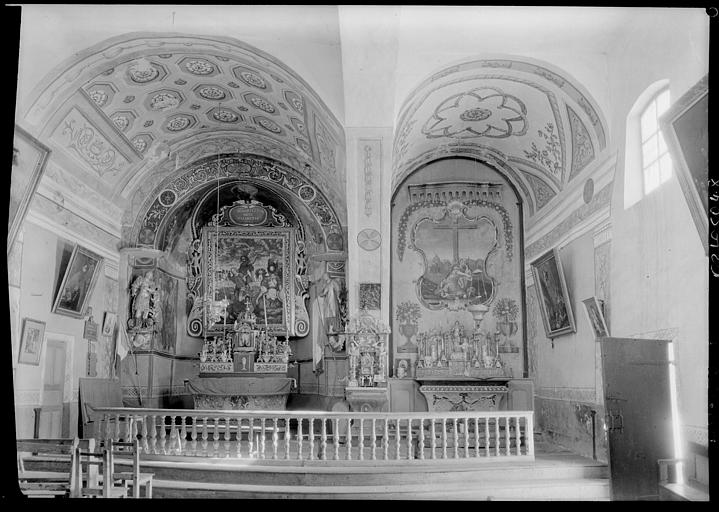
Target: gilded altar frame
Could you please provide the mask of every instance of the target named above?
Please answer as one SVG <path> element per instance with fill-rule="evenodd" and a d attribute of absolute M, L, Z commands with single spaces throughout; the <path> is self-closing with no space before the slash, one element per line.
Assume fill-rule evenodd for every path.
<path fill-rule="evenodd" d="M 269 247 L 274 251 L 279 247 L 279 252 L 270 255 L 277 257 L 276 264 L 280 271 L 275 277 L 280 281 L 276 294 L 266 293 L 269 288 L 267 284 L 257 297 L 251 297 L 252 305 L 262 310 L 257 316 L 257 327 L 265 327 L 265 318 L 262 311 L 271 311 L 266 300 L 281 301 L 281 321 L 269 318 L 266 326 L 269 333 L 275 335 L 302 336 L 306 328 L 303 295 L 297 285 L 296 250 L 296 229 L 292 227 L 229 227 L 207 226 L 202 229 L 203 280 L 205 297 L 212 297 L 213 303 L 218 304 L 220 294 L 230 302 L 229 307 L 242 301 L 225 292 L 217 293 L 218 284 L 227 284 L 227 278 L 218 281 L 216 268 L 224 273 L 240 268 L 241 262 L 227 255 L 227 250 L 232 251 L 232 247 L 239 247 L 234 251 L 245 255 L 248 249 L 242 250 L 240 246 L 251 249 Z M 206 312 L 204 322 L 207 334 L 219 333 L 233 328 L 234 320 L 226 308 L 223 316 L 213 318 L 211 306 Z M 268 266 L 269 255 L 260 253 L 255 255 L 262 265 Z M 242 285 L 236 284 L 234 289 L 246 290 Z M 229 290 L 233 288 L 221 285 L 219 289 Z M 253 275 L 263 267 L 253 268 Z M 225 262 L 217 263 L 217 257 Z M 222 312 L 215 308 L 215 314 Z M 266 274 L 268 268 L 263 268 Z"/>

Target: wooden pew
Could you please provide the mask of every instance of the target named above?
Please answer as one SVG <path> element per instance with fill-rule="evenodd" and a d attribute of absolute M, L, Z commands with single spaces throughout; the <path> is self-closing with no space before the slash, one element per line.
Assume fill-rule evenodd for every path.
<path fill-rule="evenodd" d="M 132 470 L 128 472 L 113 472 L 113 479 L 117 482 L 122 482 L 125 486 L 130 485 L 133 493 L 132 498 L 140 498 L 140 488 L 145 487 L 144 494 L 146 498 L 152 498 L 152 486 L 154 475 L 153 473 L 140 473 L 140 449 L 138 439 L 133 442 L 124 442 L 110 441 L 108 448 L 107 447 L 112 464 L 114 464 L 114 455 L 132 455 Z"/>
<path fill-rule="evenodd" d="M 76 480 L 77 474 L 77 465 L 76 451 L 78 447 L 78 439 L 25 439 L 17 440 L 18 481 L 21 492 L 30 497 L 49 497 L 53 496 L 72 497 L 79 496 L 80 483 Z M 37 454 L 46 454 L 62 456 L 68 455 L 70 459 L 70 472 L 32 471 L 25 470 L 23 460 L 26 453 Z"/>
<path fill-rule="evenodd" d="M 115 486 L 116 481 L 110 476 L 115 473 L 114 462 L 110 451 L 106 448 L 96 452 L 92 443 L 89 449 L 84 449 L 78 445 L 75 449 L 76 464 L 74 468 L 75 474 L 74 481 L 77 488 L 76 497 L 127 498 L 127 487 L 123 485 L 119 487 Z M 83 466 L 87 467 L 87 471 L 83 471 Z"/>

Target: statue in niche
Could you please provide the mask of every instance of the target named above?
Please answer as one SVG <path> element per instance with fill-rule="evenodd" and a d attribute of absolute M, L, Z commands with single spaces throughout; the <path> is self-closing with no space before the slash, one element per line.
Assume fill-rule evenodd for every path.
<path fill-rule="evenodd" d="M 137 276 L 131 286 L 132 308 L 132 317 L 128 323 L 130 328 L 145 328 L 153 325 L 156 317 L 156 308 L 158 304 L 159 292 L 159 288 L 154 278 L 154 271 L 151 270 L 143 275 Z"/>
<path fill-rule="evenodd" d="M 313 368 L 317 369 L 321 362 L 325 345 L 329 344 L 328 336 L 343 331 L 341 312 L 341 298 L 343 286 L 340 279 L 330 277 L 322 262 L 314 267 L 313 273 L 315 292 L 315 299 L 312 311 L 313 320 L 318 327 L 313 348 Z"/>

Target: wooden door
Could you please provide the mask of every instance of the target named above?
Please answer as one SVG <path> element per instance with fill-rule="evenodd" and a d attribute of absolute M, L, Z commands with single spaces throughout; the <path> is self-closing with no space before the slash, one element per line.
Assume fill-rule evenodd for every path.
<path fill-rule="evenodd" d="M 613 500 L 658 500 L 658 459 L 674 457 L 668 351 L 668 340 L 603 338 L 601 343 L 605 406 L 605 422 L 608 436 L 610 468 Z"/>
<path fill-rule="evenodd" d="M 48 339 L 46 348 L 41 413 L 40 411 L 39 438 L 62 438 L 63 403 L 65 372 L 66 343 L 60 340 Z"/>

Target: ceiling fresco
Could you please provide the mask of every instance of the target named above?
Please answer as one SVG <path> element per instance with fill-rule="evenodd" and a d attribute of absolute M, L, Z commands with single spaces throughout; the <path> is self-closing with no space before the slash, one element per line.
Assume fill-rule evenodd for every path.
<path fill-rule="evenodd" d="M 345 202 L 344 139 L 343 128 L 315 92 L 295 73 L 277 60 L 255 48 L 230 38 L 156 34 L 131 34 L 109 40 L 87 50 L 59 67 L 36 90 L 26 114 L 26 121 L 36 126 L 83 170 L 106 184 L 112 192 L 113 199 L 126 200 L 143 187 L 144 176 L 159 172 L 173 173 L 178 163 L 184 166 L 215 151 L 259 154 L 280 160 L 301 172 L 309 173 L 333 200 Z"/>
<path fill-rule="evenodd" d="M 413 91 L 401 109 L 395 133 L 393 156 L 393 190 L 417 167 L 432 160 L 449 155 L 475 156 L 487 161 L 507 173 L 528 204 L 530 215 L 540 210 L 607 147 L 606 129 L 599 109 L 586 93 L 568 79 L 547 66 L 524 61 L 488 59 L 468 62 L 445 69 L 426 80 Z"/>

